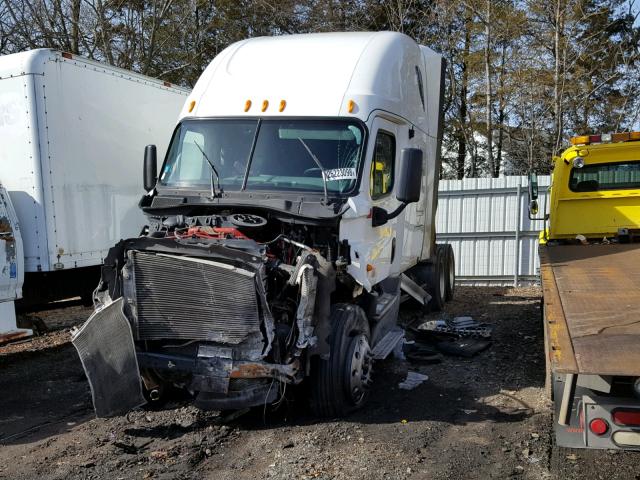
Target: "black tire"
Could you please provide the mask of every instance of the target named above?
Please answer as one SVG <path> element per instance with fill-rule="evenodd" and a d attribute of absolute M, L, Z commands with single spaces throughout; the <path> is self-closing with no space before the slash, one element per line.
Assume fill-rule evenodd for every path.
<path fill-rule="evenodd" d="M 455 288 L 455 258 L 452 246 L 449 244 L 443 246 L 445 250 L 446 277 L 445 300 L 449 301 L 453 300 L 454 296 Z"/>
<path fill-rule="evenodd" d="M 372 360 L 368 344 L 370 337 L 370 331 L 366 315 L 360 307 L 350 304 L 336 304 L 332 309 L 331 318 L 332 328 L 329 341 L 330 347 L 330 356 L 328 360 L 324 360 L 318 357 L 313 357 L 310 384 L 310 403 L 312 412 L 317 416 L 326 417 L 340 417 L 348 414 L 363 406 L 367 399 L 371 382 L 371 366 Z M 365 365 L 354 370 L 353 360 L 355 353 L 360 353 L 360 362 Z M 352 387 L 354 382 L 362 382 L 362 390 L 356 393 Z M 364 373 L 358 376 L 361 380 L 356 379 L 357 372 Z"/>
<path fill-rule="evenodd" d="M 432 297 L 429 303 L 429 306 L 432 311 L 441 311 L 444 307 L 446 299 L 446 267 L 444 250 L 439 245 L 436 249 L 436 256 L 427 264 L 426 273 L 426 277 L 427 291 Z"/>

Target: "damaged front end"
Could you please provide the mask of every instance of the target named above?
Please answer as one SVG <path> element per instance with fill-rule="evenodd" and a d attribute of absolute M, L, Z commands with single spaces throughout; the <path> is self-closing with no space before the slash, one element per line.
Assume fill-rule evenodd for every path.
<path fill-rule="evenodd" d="M 322 244 L 334 246 L 334 257 L 340 250 L 329 226 L 324 233 L 307 227 L 291 227 L 271 219 L 243 217 L 241 227 L 232 221 L 238 215 L 212 215 L 204 217 L 159 218 L 146 236 L 121 242 L 112 249 L 105 261 L 101 282 L 95 294 L 96 312 L 73 337 L 91 386 L 97 416 L 117 415 L 157 397 L 169 385 L 187 390 L 200 408 L 221 410 L 243 408 L 272 403 L 282 394 L 285 384 L 299 384 L 308 372 L 311 356 L 328 354 L 330 299 L 336 276 L 334 264 L 326 253 L 307 245 L 314 242 L 315 235 L 323 235 Z"/>

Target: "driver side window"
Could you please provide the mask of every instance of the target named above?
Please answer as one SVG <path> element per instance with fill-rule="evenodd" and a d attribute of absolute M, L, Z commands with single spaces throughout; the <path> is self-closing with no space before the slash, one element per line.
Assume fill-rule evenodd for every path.
<path fill-rule="evenodd" d="M 374 200 L 382 197 L 393 191 L 396 147 L 395 137 L 390 133 L 383 131 L 379 131 L 376 138 L 374 151 L 371 165 L 370 180 L 370 196 Z"/>

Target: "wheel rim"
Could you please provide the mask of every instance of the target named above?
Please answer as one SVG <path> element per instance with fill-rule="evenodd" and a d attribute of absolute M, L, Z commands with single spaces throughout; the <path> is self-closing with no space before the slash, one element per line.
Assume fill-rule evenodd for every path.
<path fill-rule="evenodd" d="M 363 402 L 370 388 L 372 379 L 372 358 L 370 346 L 367 337 L 363 334 L 358 334 L 352 338 L 349 344 L 348 357 L 346 364 L 347 369 L 346 374 L 347 383 L 346 387 L 348 395 L 354 405 L 358 405 Z"/>

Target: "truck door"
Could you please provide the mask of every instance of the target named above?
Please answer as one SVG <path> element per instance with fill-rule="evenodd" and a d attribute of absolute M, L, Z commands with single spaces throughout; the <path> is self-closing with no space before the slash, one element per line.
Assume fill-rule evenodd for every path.
<path fill-rule="evenodd" d="M 21 297 L 24 277 L 23 264 L 24 266 L 22 241 L 16 215 L 8 195 L 4 188 L 0 184 L 0 341 L 7 339 L 16 338 L 16 334 L 22 334 L 16 330 L 14 305 L 13 301 Z"/>
<path fill-rule="evenodd" d="M 399 147 L 398 142 L 398 125 L 385 119 L 379 117 L 374 120 L 369 148 L 372 153 L 370 159 L 369 170 L 364 172 L 368 177 L 369 193 L 373 206 L 377 206 L 391 212 L 400 204 L 395 198 L 394 189 L 397 172 Z M 373 284 L 396 272 L 401 254 L 399 250 L 403 238 L 397 239 L 399 220 L 396 218 L 391 220 L 386 224 L 372 229 L 373 242 L 369 257 L 369 263 L 374 266 Z"/>

